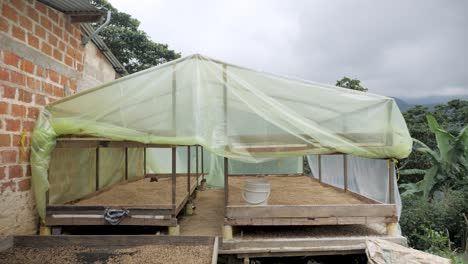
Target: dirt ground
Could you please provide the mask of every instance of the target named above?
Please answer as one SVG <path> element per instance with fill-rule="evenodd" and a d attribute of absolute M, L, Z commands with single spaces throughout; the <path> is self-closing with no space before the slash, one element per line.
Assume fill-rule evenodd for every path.
<path fill-rule="evenodd" d="M 167 205 L 171 204 L 171 193 L 172 187 L 171 182 L 171 178 L 161 178 L 157 181 L 150 182 L 150 178 L 146 178 L 137 181 L 115 185 L 108 189 L 88 198 L 79 201 L 73 204 L 76 205 L 133 205 L 137 206 L 148 205 Z M 178 176 L 176 182 L 176 200 L 179 205 L 187 195 L 187 176 Z M 195 186 L 196 182 L 195 177 L 191 177 L 191 186 Z"/>
<path fill-rule="evenodd" d="M 122 249 L 77 247 L 71 246 L 65 247 L 43 248 L 33 248 L 21 247 L 10 249 L 0 253 L 0 263 L 18 264 L 27 263 L 37 264 L 42 263 L 104 263 L 108 264 L 133 263 L 154 263 L 158 264 L 175 263 L 185 264 L 190 263 L 205 264 L 211 262 L 213 248 L 209 246 L 190 246 L 158 245 L 147 245 Z"/>
<path fill-rule="evenodd" d="M 229 178 L 229 201 L 230 205 L 242 205 L 246 204 L 241 195 L 243 189 L 246 181 L 258 179 L 267 180 L 271 186 L 271 194 L 268 200 L 268 205 L 296 205 L 319 204 L 327 205 L 332 204 L 361 204 L 366 202 L 359 199 L 349 193 L 346 193 L 333 187 L 323 185 L 313 178 L 306 176 L 233 176 Z"/>
<path fill-rule="evenodd" d="M 222 227 L 224 219 L 224 189 L 208 189 L 204 191 L 197 191 L 196 208 L 192 216 L 183 216 L 179 221 L 181 235 L 194 236 L 222 236 Z"/>

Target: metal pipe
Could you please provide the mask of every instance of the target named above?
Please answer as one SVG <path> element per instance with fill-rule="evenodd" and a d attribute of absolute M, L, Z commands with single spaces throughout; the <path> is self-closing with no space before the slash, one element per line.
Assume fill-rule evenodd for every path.
<path fill-rule="evenodd" d="M 87 44 L 89 41 L 90 40 L 96 35 L 106 26 L 110 23 L 111 17 L 111 11 L 107 10 L 107 14 L 105 22 L 100 26 L 90 35 L 86 37 L 83 37 L 81 43 L 83 46 Z"/>

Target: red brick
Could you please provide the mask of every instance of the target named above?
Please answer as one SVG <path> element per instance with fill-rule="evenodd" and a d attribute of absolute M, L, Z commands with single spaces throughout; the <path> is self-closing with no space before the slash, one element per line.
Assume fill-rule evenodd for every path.
<path fill-rule="evenodd" d="M 28 103 L 32 102 L 32 94 L 29 92 L 21 89 L 19 90 L 18 91 L 18 100 L 22 101 L 26 103 Z"/>
<path fill-rule="evenodd" d="M 64 86 L 67 84 L 68 80 L 68 79 L 65 75 L 61 75 L 60 82 L 61 85 Z"/>
<path fill-rule="evenodd" d="M 35 122 L 33 121 L 23 121 L 23 129 L 27 131 L 28 132 L 32 132 L 34 128 L 35 124 Z"/>
<path fill-rule="evenodd" d="M 39 20 L 39 15 L 37 11 L 33 8 L 32 7 L 28 7 L 27 11 L 27 15 L 33 20 L 38 22 Z"/>
<path fill-rule="evenodd" d="M 50 104 L 58 100 L 55 98 L 49 97 L 47 98 L 48 100 L 49 105 Z"/>
<path fill-rule="evenodd" d="M 63 41 L 59 41 L 58 43 L 58 47 L 60 51 L 65 51 L 65 43 Z"/>
<path fill-rule="evenodd" d="M 9 73 L 10 71 L 4 68 L 0 67 L 0 80 L 9 81 L 10 81 L 10 75 Z"/>
<path fill-rule="evenodd" d="M 20 16 L 19 19 L 21 27 L 22 27 L 27 30 L 30 31 L 32 31 L 33 26 L 31 20 L 25 16 Z"/>
<path fill-rule="evenodd" d="M 11 79 L 10 77 L 11 82 L 21 85 L 25 85 L 26 83 L 26 79 L 24 74 L 17 72 L 11 72 Z"/>
<path fill-rule="evenodd" d="M 17 117 L 25 117 L 26 115 L 26 107 L 22 105 L 12 104 L 11 113 L 12 116 Z"/>
<path fill-rule="evenodd" d="M 64 95 L 64 89 L 60 88 L 61 87 L 54 86 L 54 95 L 58 97 L 63 97 Z"/>
<path fill-rule="evenodd" d="M 53 95 L 53 85 L 49 83 L 45 82 L 43 82 L 43 84 L 42 91 L 47 94 L 52 95 Z"/>
<path fill-rule="evenodd" d="M 42 42 L 42 46 L 41 50 L 46 54 L 50 56 L 52 56 L 52 49 L 50 45 L 44 42 Z"/>
<path fill-rule="evenodd" d="M 60 79 L 59 80 L 60 76 L 60 75 L 54 71 L 50 70 L 49 71 L 49 76 L 50 80 L 51 80 L 56 83 L 59 83 Z"/>
<path fill-rule="evenodd" d="M 40 18 L 40 24 L 48 31 L 52 31 L 52 24 L 49 18 L 43 15 Z"/>
<path fill-rule="evenodd" d="M 4 85 L 0 85 L 0 88 L 3 88 L 3 97 L 6 98 L 15 99 L 16 91 L 16 89 L 12 87 Z"/>
<path fill-rule="evenodd" d="M 63 29 L 61 27 L 53 25 L 53 30 L 54 34 L 58 36 L 59 38 L 63 38 Z"/>
<path fill-rule="evenodd" d="M 12 165 L 14 166 L 9 166 L 9 177 L 10 179 L 15 178 L 19 178 L 23 177 L 23 169 L 21 165 Z"/>
<path fill-rule="evenodd" d="M 8 108 L 9 104 L 5 102 L 0 102 L 0 114 L 7 114 L 8 112 Z"/>
<path fill-rule="evenodd" d="M 42 13 L 42 14 L 47 15 L 47 9 L 48 9 L 46 5 L 43 4 L 38 1 L 36 1 L 36 6 L 35 4 L 36 10 L 37 10 Z"/>
<path fill-rule="evenodd" d="M 31 165 L 27 165 L 26 168 L 26 175 L 24 176 L 28 177 L 31 177 L 32 175 Z"/>
<path fill-rule="evenodd" d="M 7 191 L 9 189 L 14 192 L 16 191 L 16 186 L 15 182 L 11 181 L 7 181 L 9 182 L 5 182 L 1 184 L 1 193 L 3 193 Z"/>
<path fill-rule="evenodd" d="M 0 167 L 0 180 L 2 180 L 6 178 L 6 167 Z"/>
<path fill-rule="evenodd" d="M 77 88 L 76 85 L 76 80 L 70 80 L 70 88 L 74 90 Z"/>
<path fill-rule="evenodd" d="M 13 26 L 12 31 L 12 35 L 16 38 L 24 42 L 26 41 L 26 34 L 24 30 L 19 27 L 15 26 Z"/>
<path fill-rule="evenodd" d="M 4 53 L 4 62 L 8 65 L 15 66 L 13 67 L 18 67 L 18 66 L 20 59 L 16 54 L 6 51 Z"/>
<path fill-rule="evenodd" d="M 63 56 L 62 51 L 61 53 L 58 49 L 54 49 L 53 54 L 53 55 L 56 60 L 61 61 L 63 60 Z"/>
<path fill-rule="evenodd" d="M 10 6 L 5 3 L 4 3 L 2 7 L 2 16 L 8 18 L 8 19 L 14 21 L 12 22 L 17 22 L 18 18 L 18 15 L 16 10 Z"/>
<path fill-rule="evenodd" d="M 0 147 L 7 147 L 11 146 L 11 142 L 10 135 L 8 134 L 0 134 Z"/>
<path fill-rule="evenodd" d="M 59 18 L 58 13 L 54 10 L 49 8 L 48 11 L 48 17 L 53 21 L 58 24 L 59 24 Z"/>
<path fill-rule="evenodd" d="M 43 95 L 35 94 L 35 103 L 38 105 L 44 106 L 46 104 L 45 97 Z"/>
<path fill-rule="evenodd" d="M 0 30 L 4 32 L 8 32 L 9 26 L 9 24 L 7 20 L 2 17 L 0 17 Z"/>
<path fill-rule="evenodd" d="M 15 147 L 20 147 L 21 145 L 21 137 L 22 139 L 21 135 L 13 135 L 13 139 L 12 146 Z M 27 140 L 27 137 L 26 138 Z"/>
<path fill-rule="evenodd" d="M 34 34 L 28 32 L 28 44 L 33 47 L 37 49 L 39 49 L 39 39 L 33 35 Z"/>
<path fill-rule="evenodd" d="M 27 191 L 31 189 L 31 179 L 29 178 L 21 180 L 17 184 L 18 186 L 17 191 Z"/>
<path fill-rule="evenodd" d="M 13 131 L 17 132 L 20 131 L 20 121 L 18 120 L 9 119 L 5 119 L 6 126 L 6 130 L 9 131 Z"/>
<path fill-rule="evenodd" d="M 58 45 L 58 41 L 57 37 L 53 36 L 55 35 L 48 33 L 50 34 L 47 34 L 49 44 L 50 44 L 55 47 Z"/>
<path fill-rule="evenodd" d="M 39 108 L 33 107 L 29 107 L 28 110 L 28 118 L 35 119 L 33 120 L 37 119 L 37 118 L 39 114 Z"/>
<path fill-rule="evenodd" d="M 36 73 L 37 77 L 39 77 L 46 78 L 47 76 L 47 70 L 40 67 L 41 66 L 36 66 Z"/>
<path fill-rule="evenodd" d="M 27 77 L 27 86 L 32 89 L 36 90 L 40 90 L 40 81 L 35 79 L 36 78 L 31 77 Z"/>
<path fill-rule="evenodd" d="M 20 12 L 24 11 L 24 3 L 25 2 L 21 1 L 15 0 L 17 1 L 11 1 L 12 5 L 20 11 L 22 11 Z"/>
<path fill-rule="evenodd" d="M 22 70 L 28 73 L 33 74 L 34 74 L 34 64 L 30 61 L 23 59 L 22 62 Z"/>
<path fill-rule="evenodd" d="M 6 151 L 1 151 L 0 153 L 2 164 L 15 163 L 17 162 L 17 151 L 13 150 L 4 150 Z"/>
<path fill-rule="evenodd" d="M 64 60 L 65 64 L 71 67 L 73 67 L 73 62 L 72 58 L 68 57 L 70 56 L 65 56 Z"/>
<path fill-rule="evenodd" d="M 77 63 L 77 67 L 76 67 L 79 72 L 83 72 L 84 68 L 83 64 L 79 63 Z"/>
<path fill-rule="evenodd" d="M 36 24 L 34 30 L 36 35 L 45 40 L 46 38 L 46 33 L 45 29 L 40 26 L 41 25 Z"/>

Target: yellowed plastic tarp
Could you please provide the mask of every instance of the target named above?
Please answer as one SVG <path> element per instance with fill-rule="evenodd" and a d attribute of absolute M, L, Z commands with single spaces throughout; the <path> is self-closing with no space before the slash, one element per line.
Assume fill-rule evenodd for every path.
<path fill-rule="evenodd" d="M 31 162 L 33 175 L 33 186 L 40 216 L 44 217 L 46 192 L 49 188 L 48 174 L 49 162 L 57 137 L 64 134 L 87 135 L 118 140 L 130 140 L 144 143 L 199 144 L 211 153 L 245 162 L 260 162 L 312 154 L 346 153 L 369 158 L 403 158 L 408 156 L 411 150 L 412 141 L 401 113 L 392 98 L 307 81 L 291 79 L 244 68 L 215 60 L 201 55 L 193 55 L 136 73 L 50 104 L 41 112 L 33 133 Z M 221 174 L 213 176 L 221 179 Z"/>

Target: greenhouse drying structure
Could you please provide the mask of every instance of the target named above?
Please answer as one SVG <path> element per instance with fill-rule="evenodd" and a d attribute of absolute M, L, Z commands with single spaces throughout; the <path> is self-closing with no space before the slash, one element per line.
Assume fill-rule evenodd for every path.
<path fill-rule="evenodd" d="M 157 66 L 77 94 L 50 104 L 41 112 L 33 134 L 31 156 L 34 188 L 39 215 L 44 225 L 51 226 L 86 223 L 109 224 L 105 217 L 106 210 L 114 209 L 116 214 L 126 214 L 116 220 L 116 224 L 160 225 L 177 227 L 177 214 L 195 198 L 195 190 L 205 175 L 209 185 L 224 186 L 225 226 L 224 231 L 225 239 L 232 239 L 231 226 L 260 225 L 348 225 L 378 223 L 388 224 L 391 233 L 397 229 L 399 195 L 396 186 L 393 159 L 406 158 L 411 151 L 412 141 L 402 115 L 393 99 L 383 96 L 269 74 L 229 64 L 197 54 Z M 336 196 L 353 202 L 343 204 L 332 202 L 319 204 L 309 203 L 279 202 L 261 206 L 237 204 L 229 183 L 258 176 L 281 177 L 285 195 L 298 195 L 294 189 L 287 190 L 288 181 L 301 181 L 302 177 L 309 182 L 297 186 L 310 185 L 310 191 Z M 127 204 L 95 204 L 91 206 L 88 202 L 122 185 L 137 185 L 139 181 L 147 181 L 139 187 L 162 186 L 158 193 L 165 191 L 164 202 L 147 204 L 126 198 Z M 313 178 L 303 174 L 302 168 L 286 173 L 271 166 L 263 170 L 248 170 L 250 164 L 271 164 L 283 160 L 296 164 L 302 164 L 302 157 L 307 157 L 313 173 Z M 229 164 L 233 162 L 246 164 L 240 172 Z M 171 151 L 162 151 L 157 148 L 167 148 Z M 147 177 L 158 178 L 152 182 Z"/>

